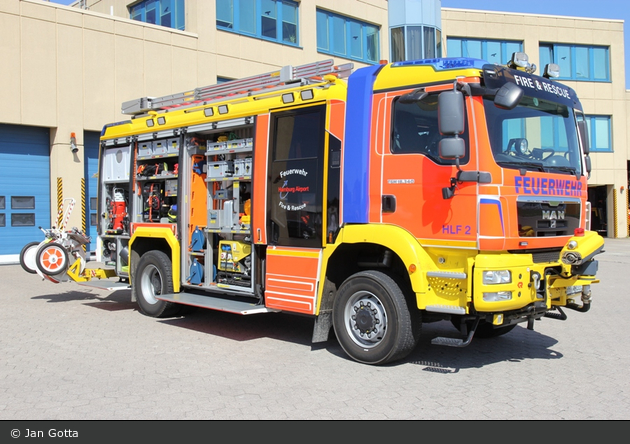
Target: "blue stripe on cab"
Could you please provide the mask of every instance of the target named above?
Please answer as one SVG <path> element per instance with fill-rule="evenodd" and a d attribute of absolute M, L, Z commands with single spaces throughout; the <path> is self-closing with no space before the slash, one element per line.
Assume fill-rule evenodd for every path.
<path fill-rule="evenodd" d="M 376 65 L 356 70 L 349 78 L 348 83 L 346 120 L 346 128 L 343 169 L 343 223 L 366 223 L 368 219 L 368 194 L 369 190 L 368 179 L 371 113 L 372 107 L 373 85 L 377 74 L 384 65 Z"/>

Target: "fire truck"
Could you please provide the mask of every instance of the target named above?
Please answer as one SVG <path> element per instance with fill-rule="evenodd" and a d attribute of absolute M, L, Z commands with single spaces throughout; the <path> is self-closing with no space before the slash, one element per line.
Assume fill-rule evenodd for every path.
<path fill-rule="evenodd" d="M 433 344 L 465 348 L 475 338 L 504 336 L 522 322 L 530 331 L 541 318 L 566 319 L 565 309 L 587 312 L 591 304 L 591 284 L 597 283 L 598 255 L 605 240 L 590 229 L 587 183 L 591 167 L 586 120 L 574 90 L 555 81 L 559 66 L 547 65 L 539 77 L 525 53 L 514 53 L 506 66 L 468 58 L 446 58 L 398 62 L 358 68 L 325 60 L 162 97 L 146 97 L 124 103 L 121 110 L 130 119 L 105 125 L 102 131 L 99 173 L 98 270 L 88 269 L 78 241 L 61 230 L 28 251 L 30 268 L 54 282 L 71 281 L 108 288 L 127 287 L 142 314 L 158 318 L 180 316 L 193 306 L 244 315 L 281 312 L 313 317 L 313 343 L 326 342 L 333 332 L 346 354 L 360 363 L 379 365 L 406 358 L 418 343 L 422 324 L 444 320 L 453 324 L 452 334 L 431 339 Z"/>

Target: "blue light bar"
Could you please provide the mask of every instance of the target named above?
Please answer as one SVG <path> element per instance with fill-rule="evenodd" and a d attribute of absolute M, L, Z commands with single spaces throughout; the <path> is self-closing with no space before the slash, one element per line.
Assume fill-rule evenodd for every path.
<path fill-rule="evenodd" d="M 482 69 L 484 65 L 488 64 L 489 62 L 480 59 L 460 57 L 454 57 L 450 58 L 440 58 L 405 61 L 392 63 L 392 67 L 412 66 L 427 65 L 431 65 L 435 71 L 440 71 L 454 69 L 471 68 Z"/>
<path fill-rule="evenodd" d="M 122 121 L 111 123 L 104 125 L 104 126 L 101 132 L 101 137 L 105 135 L 107 128 L 108 128 L 125 124 L 129 124 L 133 122 L 130 120 L 124 120 L 126 121 Z"/>

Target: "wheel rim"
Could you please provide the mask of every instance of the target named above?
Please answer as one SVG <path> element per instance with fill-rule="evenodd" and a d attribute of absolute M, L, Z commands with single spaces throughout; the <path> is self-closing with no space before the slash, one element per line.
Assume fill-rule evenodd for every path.
<path fill-rule="evenodd" d="M 40 264 L 44 270 L 50 273 L 54 273 L 57 272 L 65 267 L 66 261 L 66 256 L 64 252 L 61 247 L 56 246 L 52 246 L 46 248 L 41 255 Z"/>
<path fill-rule="evenodd" d="M 361 291 L 352 295 L 347 302 L 344 312 L 344 323 L 350 338 L 358 345 L 365 348 L 371 348 L 376 346 L 383 341 L 387 330 L 387 315 L 384 307 L 381 301 L 375 294 L 365 291 Z"/>
<path fill-rule="evenodd" d="M 150 264 L 145 269 L 142 275 L 140 284 L 141 288 L 141 293 L 144 299 L 150 304 L 156 304 L 158 300 L 155 295 L 160 295 L 162 291 L 162 278 L 159 269 L 155 266 Z"/>

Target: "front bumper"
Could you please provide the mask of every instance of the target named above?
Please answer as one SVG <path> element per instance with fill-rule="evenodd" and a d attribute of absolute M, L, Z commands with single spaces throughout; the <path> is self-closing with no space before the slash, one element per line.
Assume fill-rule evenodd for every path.
<path fill-rule="evenodd" d="M 556 307 L 566 307 L 575 308 L 590 303 L 590 285 L 599 282 L 595 277 L 599 263 L 593 257 L 601 252 L 604 244 L 603 238 L 594 232 L 586 232 L 584 236 L 574 236 L 570 238 L 560 253 L 557 261 L 549 262 L 535 263 L 532 254 L 480 254 L 476 259 L 473 274 L 473 294 L 472 305 L 477 313 L 527 313 L 533 311 L 539 312 Z M 499 272 L 507 269 L 511 275 L 510 282 L 495 284 L 484 284 L 483 277 L 485 273 L 494 271 Z M 588 297 L 584 296 L 588 291 Z"/>

